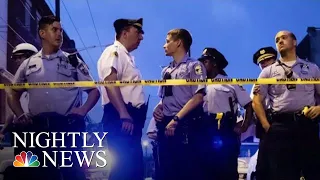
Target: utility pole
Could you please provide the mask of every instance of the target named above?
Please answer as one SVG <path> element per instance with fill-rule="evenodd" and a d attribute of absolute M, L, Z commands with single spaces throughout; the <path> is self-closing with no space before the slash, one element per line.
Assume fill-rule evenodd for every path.
<path fill-rule="evenodd" d="M 60 18 L 60 0 L 55 0 L 55 9 L 56 13 L 55 11 L 55 16 L 58 18 Z"/>

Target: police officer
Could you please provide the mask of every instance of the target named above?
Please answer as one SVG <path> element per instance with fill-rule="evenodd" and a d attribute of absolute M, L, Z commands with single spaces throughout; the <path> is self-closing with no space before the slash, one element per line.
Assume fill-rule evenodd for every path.
<path fill-rule="evenodd" d="M 102 95 L 102 104 L 104 107 L 104 113 L 102 121 L 104 124 L 104 130 L 108 132 L 108 146 L 114 158 L 115 158 L 109 179 L 112 180 L 130 180 L 132 179 L 143 180 L 143 155 L 141 143 L 142 131 L 146 118 L 147 106 L 145 99 L 143 88 L 140 84 L 136 86 L 126 86 L 116 87 L 108 86 L 101 89 Z M 113 23 L 116 33 L 116 39 L 113 45 L 108 46 L 101 55 L 98 61 L 98 73 L 101 81 L 122 80 L 141 80 L 141 74 L 135 63 L 135 59 L 130 53 L 135 50 L 143 39 L 143 18 L 138 19 L 118 19 Z"/>
<path fill-rule="evenodd" d="M 293 179 L 299 179 L 301 170 L 306 178 L 311 180 L 320 179 L 320 172 L 317 168 L 320 166 L 319 155 L 319 136 L 318 124 L 315 120 L 319 113 L 319 106 L 315 106 L 315 93 L 320 94 L 320 86 L 311 84 L 287 85 L 276 85 L 255 85 L 253 101 L 253 107 L 257 116 L 261 123 L 266 133 L 263 138 L 265 150 L 258 153 L 266 157 L 264 162 L 258 161 L 258 163 L 266 163 L 270 165 L 262 169 L 257 169 L 257 179 Z M 320 73 L 319 69 L 315 64 L 302 60 L 296 56 L 296 51 L 297 41 L 295 36 L 292 32 L 286 31 L 279 31 L 275 37 L 275 41 L 280 57 L 275 63 L 263 69 L 259 78 L 320 78 Z M 265 99 L 267 95 L 270 100 L 270 106 L 272 113 L 270 118 L 267 118 L 264 107 Z M 302 111 L 306 106 L 309 107 L 309 111 Z"/>
<path fill-rule="evenodd" d="M 38 52 L 37 48 L 31 44 L 27 43 L 22 43 L 20 44 L 19 44 L 14 48 L 12 52 L 11 59 L 13 61 L 18 65 L 19 65 L 26 59 Z M 3 138 L 4 138 L 4 134 L 9 131 L 10 128 L 12 124 L 12 122 L 15 117 L 14 115 L 10 115 L 6 120 L 6 121 L 3 127 L 0 132 L 0 143 Z M 7 83 L 12 83 L 13 79 L 14 79 L 14 75 L 13 75 L 5 69 L 0 68 L 0 73 L 2 78 L 3 77 Z M 20 100 L 22 107 L 22 108 L 24 112 L 28 112 L 28 93 L 24 92 L 21 97 Z"/>
<path fill-rule="evenodd" d="M 216 84 L 207 86 L 207 92 L 205 98 L 205 109 L 208 113 L 207 122 L 209 148 L 208 146 L 209 153 L 207 157 L 207 166 L 208 179 L 223 180 L 238 180 L 238 157 L 240 149 L 240 142 L 239 135 L 247 130 L 249 121 L 252 117 L 252 112 L 251 99 L 249 95 L 241 85 L 222 85 Z M 207 71 L 207 77 L 210 79 L 216 78 L 221 79 L 229 78 L 223 69 L 228 65 L 228 62 L 224 56 L 224 55 L 214 48 L 205 48 L 202 55 L 199 59 L 204 65 Z M 239 104 L 246 109 L 245 121 L 237 124 L 237 116 L 238 104 Z"/>
<path fill-rule="evenodd" d="M 205 85 L 194 85 L 192 86 L 170 86 L 160 87 L 159 95 L 162 99 L 161 103 L 155 108 L 155 114 L 163 114 L 159 116 L 155 115 L 157 121 L 159 148 L 161 179 L 169 180 L 172 179 L 201 179 L 198 169 L 199 165 L 196 160 L 199 155 L 197 151 L 201 147 L 196 144 L 200 142 L 197 138 L 197 133 L 198 127 L 201 123 L 203 115 L 203 97 L 205 93 Z M 190 49 L 192 42 L 192 38 L 189 32 L 184 29 L 174 29 L 169 31 L 166 38 L 166 42 L 164 46 L 166 56 L 171 56 L 173 59 L 169 66 L 165 67 L 162 72 L 162 78 L 167 79 L 206 79 L 206 73 L 202 63 L 189 57 L 187 53 Z"/>
<path fill-rule="evenodd" d="M 277 52 L 273 47 L 269 46 L 267 47 L 263 47 L 259 49 L 254 53 L 253 58 L 253 63 L 259 66 L 261 70 L 269 66 L 275 62 L 277 58 Z M 254 168 L 257 169 L 265 169 L 268 164 L 262 162 L 266 162 L 267 161 L 262 159 L 267 157 L 262 156 L 266 153 L 263 153 L 259 154 L 259 151 L 264 151 L 263 145 L 263 141 L 259 140 L 259 150 L 255 153 L 258 153 L 257 157 L 259 157 L 253 161 L 251 162 L 255 162 Z M 260 139 L 261 139 L 264 133 L 264 130 L 259 120 L 258 121 L 256 115 L 255 117 L 254 115 L 253 120 L 255 124 L 255 136 Z M 265 101 L 264 106 L 265 110 L 269 109 L 269 99 L 265 97 Z M 251 90 L 250 97 L 253 98 L 254 85 Z M 257 161 L 261 161 L 261 163 L 257 163 Z M 258 164 L 258 166 L 255 165 Z M 246 178 L 251 178 L 249 177 L 248 177 Z"/>
<path fill-rule="evenodd" d="M 262 71 L 265 67 L 269 66 L 275 62 L 277 58 L 277 52 L 274 48 L 269 46 L 270 47 L 264 47 L 255 52 L 253 56 L 253 60 L 254 64 L 258 65 Z M 256 127 L 256 136 L 260 139 L 263 133 L 263 129 L 259 120 L 258 122 L 255 117 Z M 265 109 L 268 109 L 269 104 L 269 100 L 267 97 L 264 105 Z M 253 98 L 253 95 L 254 85 L 251 90 L 250 97 Z"/>
<path fill-rule="evenodd" d="M 23 126 L 23 132 L 81 132 L 85 131 L 85 124 L 84 117 L 94 106 L 99 98 L 99 92 L 97 88 L 83 88 L 68 87 L 64 88 L 10 89 L 9 103 L 10 107 L 17 116 L 14 123 Z M 15 74 L 14 83 L 27 82 L 41 82 L 74 81 L 77 79 L 81 81 L 92 81 L 87 68 L 81 60 L 74 56 L 72 56 L 60 49 L 61 45 L 63 41 L 62 37 L 62 29 L 59 18 L 52 16 L 45 16 L 40 19 L 38 26 L 38 31 L 42 44 L 42 49 L 36 54 L 25 60 L 20 66 Z M 69 168 L 60 168 L 64 180 L 85 180 L 85 175 L 80 166 L 74 153 L 71 158 L 73 166 Z M 59 179 L 60 174 L 57 172 L 56 168 L 52 167 L 47 163 L 49 167 L 33 170 L 28 170 L 29 175 L 25 175 L 24 178 L 41 179 Z M 76 136 L 76 144 L 77 148 L 72 148 L 72 136 L 65 136 L 65 142 L 66 148 L 60 149 L 66 151 L 81 151 L 82 143 L 83 140 L 78 136 Z M 53 151 L 60 151 L 59 148 L 50 148 L 53 144 L 51 143 L 49 148 L 38 147 L 30 149 L 33 153 L 37 155 L 41 165 L 44 157 L 42 151 L 47 151 L 53 158 Z M 24 113 L 19 100 L 21 94 L 25 91 L 29 92 L 29 113 Z M 80 95 L 83 90 L 88 93 L 87 101 L 83 104 L 80 103 L 82 98 Z M 44 136 L 41 136 L 40 143 L 46 143 Z M 61 159 L 61 154 L 57 153 L 57 159 Z M 49 139 L 53 138 L 50 134 Z M 62 137 L 57 136 L 58 139 Z"/>

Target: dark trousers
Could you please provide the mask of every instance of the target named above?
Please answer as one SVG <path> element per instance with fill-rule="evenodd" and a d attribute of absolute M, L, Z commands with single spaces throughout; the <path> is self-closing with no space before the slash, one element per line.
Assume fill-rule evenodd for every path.
<path fill-rule="evenodd" d="M 218 133 L 214 135 L 210 141 L 211 143 L 209 148 L 208 146 L 208 153 L 206 161 L 206 175 L 207 179 L 222 180 L 239 180 L 238 169 L 238 159 L 240 148 L 240 144 L 239 137 L 235 132 L 231 132 L 228 134 L 222 134 Z"/>
<path fill-rule="evenodd" d="M 214 114 L 207 116 L 206 121 L 206 143 L 207 149 L 205 157 L 206 167 L 205 165 L 206 173 L 206 179 L 223 180 L 239 180 L 238 169 L 238 158 L 240 151 L 240 139 L 238 135 L 234 131 L 236 119 L 231 113 L 227 113 L 222 120 L 218 130 L 218 122 L 215 118 Z"/>
<path fill-rule="evenodd" d="M 160 177 L 159 167 L 160 168 L 159 164 L 160 166 L 159 161 L 159 146 L 157 141 L 153 141 L 152 143 L 153 149 L 152 147 L 153 154 L 154 164 L 155 164 L 154 168 L 155 168 L 154 172 L 155 172 L 153 176 L 153 179 L 158 180 Z"/>
<path fill-rule="evenodd" d="M 141 126 L 135 124 L 133 135 L 129 135 L 121 132 L 122 123 L 120 119 L 119 120 L 119 115 L 115 108 L 110 104 L 104 106 L 103 124 L 104 122 L 104 130 L 108 132 L 107 139 L 108 144 L 108 148 L 112 156 L 111 169 L 109 180 L 143 180 L 144 174 L 143 167 L 143 153 L 141 144 L 142 130 Z M 145 121 L 140 119 L 135 113 L 130 113 L 131 117 L 133 118 L 134 122 L 141 121 Z"/>
<path fill-rule="evenodd" d="M 302 171 L 304 177 L 308 180 L 316 180 L 320 179 L 320 173 L 319 169 L 320 165 L 320 152 L 318 123 L 312 121 L 303 116 L 291 115 L 279 115 L 273 117 L 270 129 L 261 138 L 259 146 L 259 151 L 256 169 L 257 175 L 257 180 L 299 180 Z"/>
<path fill-rule="evenodd" d="M 38 156 L 38 161 L 40 162 L 40 166 L 35 168 L 15 168 L 15 174 L 17 176 L 12 179 L 17 179 L 44 180 L 42 179 L 51 180 L 59 180 L 63 177 L 64 180 L 84 180 L 86 179 L 84 171 L 79 165 L 78 160 L 74 151 L 82 151 L 83 140 L 80 136 L 76 136 L 76 147 L 72 147 L 72 136 L 65 136 L 65 144 L 66 148 L 58 148 L 62 145 L 60 140 L 56 144 L 57 148 L 53 148 L 52 138 L 54 138 L 50 132 L 58 132 L 56 138 L 61 140 L 61 135 L 59 132 L 84 132 L 85 128 L 85 123 L 83 117 L 76 115 L 63 116 L 55 113 L 44 113 L 39 115 L 32 118 L 33 124 L 26 126 L 16 126 L 15 131 L 20 135 L 18 136 L 23 137 L 23 132 L 35 132 L 34 137 L 41 132 L 48 132 L 49 136 L 42 134 L 39 139 L 40 144 L 44 146 L 47 144 L 48 139 L 50 139 L 48 148 L 37 147 L 34 143 L 35 148 L 30 148 L 30 141 L 27 142 L 27 149 L 21 144 L 17 141 L 17 147 L 14 151 L 15 155 L 20 154 L 22 150 L 26 152 L 31 151 L 33 154 Z M 62 165 L 62 155 L 59 151 L 72 151 L 71 161 L 65 159 L 65 165 L 70 165 L 73 163 L 72 167 L 62 167 L 58 169 L 59 166 Z M 57 163 L 55 168 L 47 157 L 44 163 L 44 155 L 43 151 L 46 151 L 52 159 L 56 156 Z M 65 153 L 66 158 L 70 156 L 70 153 Z M 31 136 L 28 134 L 26 139 L 30 140 Z M 58 152 L 54 153 L 54 151 L 58 151 Z M 48 167 L 43 167 L 45 165 Z M 81 158 L 81 152 L 80 155 Z"/>
<path fill-rule="evenodd" d="M 182 120 L 188 123 L 189 121 L 187 130 L 183 128 L 182 122 L 181 121 L 175 131 L 175 135 L 171 137 L 164 136 L 165 127 L 172 119 L 174 117 L 165 117 L 163 121 L 161 126 L 158 126 L 159 156 L 159 168 L 160 180 L 190 180 L 203 179 L 204 172 L 203 153 L 200 152 L 204 149 L 204 145 L 200 127 L 202 118 L 197 119 L 190 116 Z M 188 136 L 184 135 L 187 131 Z M 192 114 L 196 117 L 198 115 Z"/>

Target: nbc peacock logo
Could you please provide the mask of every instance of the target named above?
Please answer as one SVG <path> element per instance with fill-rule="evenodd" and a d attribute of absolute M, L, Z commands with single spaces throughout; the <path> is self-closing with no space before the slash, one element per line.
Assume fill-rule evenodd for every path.
<path fill-rule="evenodd" d="M 37 155 L 32 155 L 34 154 L 30 151 L 27 152 L 27 153 L 24 151 L 19 154 L 21 155 L 16 155 L 15 157 L 15 161 L 13 162 L 13 166 L 16 167 L 39 167 L 40 165 L 40 161 L 39 163 Z"/>

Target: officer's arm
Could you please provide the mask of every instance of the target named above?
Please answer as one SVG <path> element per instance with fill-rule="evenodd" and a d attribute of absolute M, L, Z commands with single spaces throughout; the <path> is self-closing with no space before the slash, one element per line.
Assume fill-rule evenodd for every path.
<path fill-rule="evenodd" d="M 264 106 L 265 99 L 268 92 L 268 85 L 262 84 L 259 85 L 255 84 L 254 87 L 253 94 L 254 94 L 253 98 L 252 107 L 261 123 L 264 128 L 269 127 L 270 124 L 269 123 L 267 119 L 265 111 Z M 259 78 L 265 78 L 269 77 L 268 75 L 268 71 L 266 71 L 267 68 L 263 70 L 260 75 Z"/>
<path fill-rule="evenodd" d="M 246 112 L 245 117 L 243 124 L 243 125 L 246 129 L 251 123 L 253 116 L 252 101 L 249 95 L 245 89 L 242 87 L 244 86 L 236 85 L 234 87 L 237 99 L 240 105 L 245 108 Z"/>
<path fill-rule="evenodd" d="M 263 105 L 264 98 L 262 97 L 263 96 L 262 95 L 258 94 L 258 93 L 254 95 L 253 100 L 252 106 L 256 114 L 258 119 L 259 119 L 261 123 L 264 128 L 269 126 L 269 123 L 267 119 L 265 111 Z"/>
<path fill-rule="evenodd" d="M 88 97 L 86 101 L 82 106 L 83 109 L 84 107 L 85 112 L 89 112 L 96 104 L 100 97 L 100 93 L 97 87 L 87 87 L 82 89 L 88 94 Z M 86 65 L 82 62 L 81 61 L 77 69 L 78 71 L 78 77 L 79 81 L 93 81 L 93 78 L 92 78 Z"/>
<path fill-rule="evenodd" d="M 191 88 L 194 94 L 193 96 L 186 104 L 176 115 L 177 116 L 181 119 L 184 117 L 194 109 L 200 105 L 202 102 L 203 104 L 203 99 L 205 95 L 205 85 L 198 85 L 196 86 L 191 86 Z M 191 70 L 191 74 L 190 78 L 193 79 L 206 79 L 206 72 L 204 67 L 202 63 L 201 62 L 196 62 Z"/>
<path fill-rule="evenodd" d="M 26 89 L 9 89 L 5 92 L 7 92 L 7 98 L 8 104 L 11 109 L 17 117 L 21 116 L 24 112 L 21 106 L 20 99 L 21 96 L 24 91 L 26 91 Z M 24 83 L 25 81 L 25 72 L 27 61 L 26 59 L 19 67 L 17 71 L 13 80 L 13 83 Z"/>
<path fill-rule="evenodd" d="M 99 66 L 100 78 L 104 80 L 105 81 L 114 81 L 118 80 L 118 75 L 121 74 L 122 70 L 122 65 L 120 62 L 121 58 L 118 58 L 118 52 L 114 51 L 116 52 L 107 53 L 101 58 Z M 115 107 L 118 112 L 120 116 L 120 118 L 125 118 L 130 117 L 125 105 L 121 92 L 119 87 L 115 86 L 105 86 L 105 88 L 107 92 L 108 97 L 113 106 Z"/>
<path fill-rule="evenodd" d="M 117 110 L 119 112 L 120 118 L 124 117 L 128 117 L 129 115 L 127 110 L 125 106 L 124 99 L 123 101 L 122 95 L 120 91 L 119 87 L 113 86 L 105 86 L 107 93 L 110 100 L 110 101 Z M 111 72 L 112 73 L 103 80 L 107 81 L 113 81 L 118 80 L 117 77 L 117 72 L 113 67 Z"/>

